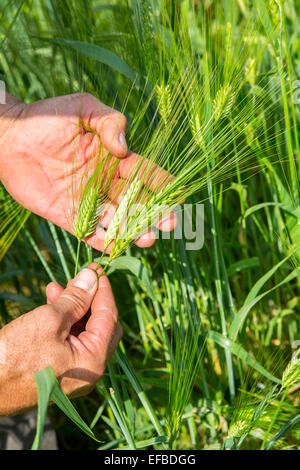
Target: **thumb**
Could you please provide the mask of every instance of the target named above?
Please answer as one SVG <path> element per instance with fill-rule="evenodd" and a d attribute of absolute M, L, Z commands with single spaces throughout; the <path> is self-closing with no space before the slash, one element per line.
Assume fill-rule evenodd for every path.
<path fill-rule="evenodd" d="M 91 121 L 91 127 L 94 128 L 99 136 L 102 143 L 106 150 L 107 150 L 113 155 L 119 158 L 125 158 L 127 155 L 128 149 L 125 136 L 126 131 L 127 123 L 126 117 L 121 113 L 110 108 L 104 105 L 105 109 L 104 113 L 102 115 L 94 116 Z"/>
<path fill-rule="evenodd" d="M 68 329 L 85 315 L 89 309 L 91 305 L 98 286 L 98 279 L 97 274 L 93 269 L 85 268 L 77 274 L 75 278 L 69 282 L 66 288 L 56 300 L 50 305 L 59 316 L 60 321 L 64 328 L 64 329 Z"/>

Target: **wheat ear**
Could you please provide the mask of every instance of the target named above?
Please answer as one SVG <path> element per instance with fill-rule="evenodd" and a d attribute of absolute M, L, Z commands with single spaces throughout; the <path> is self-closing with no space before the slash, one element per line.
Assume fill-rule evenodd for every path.
<path fill-rule="evenodd" d="M 111 222 L 110 223 L 105 237 L 104 244 L 105 250 L 112 240 L 116 238 L 120 230 L 123 221 L 126 216 L 131 205 L 134 203 L 141 188 L 142 184 L 141 179 L 135 178 L 129 186 L 127 190 L 122 198 L 117 210 Z"/>
<path fill-rule="evenodd" d="M 300 349 L 298 352 L 294 354 L 291 360 L 284 371 L 282 377 L 282 384 L 283 388 L 289 388 L 296 384 L 300 383 Z"/>
<path fill-rule="evenodd" d="M 232 91 L 232 86 L 227 84 L 225 84 L 217 93 L 215 98 L 213 102 L 214 109 L 214 113 L 215 121 L 217 122 L 222 116 L 225 117 L 230 111 L 233 104 L 234 98 L 234 94 Z"/>
<path fill-rule="evenodd" d="M 88 192 L 84 193 L 79 205 L 78 212 L 75 220 L 73 224 L 73 232 L 76 237 L 81 240 L 91 235 L 95 231 L 101 212 L 102 206 L 106 199 L 104 195 L 99 192 L 97 187 L 92 187 Z"/>

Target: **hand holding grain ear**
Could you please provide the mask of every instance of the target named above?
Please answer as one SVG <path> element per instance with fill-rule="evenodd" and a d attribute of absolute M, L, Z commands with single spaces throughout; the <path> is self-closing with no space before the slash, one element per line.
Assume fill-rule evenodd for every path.
<path fill-rule="evenodd" d="M 72 397 L 87 394 L 103 374 L 107 363 L 117 346 L 122 334 L 122 330 L 118 320 L 118 314 L 111 288 L 107 277 L 103 274 L 98 280 L 94 265 L 84 269 L 70 282 L 65 290 L 56 283 L 49 284 L 47 288 L 48 305 L 41 306 L 34 310 L 21 316 L 0 330 L 0 342 L 5 350 L 5 360 L 0 362 L 0 416 L 16 414 L 35 407 L 37 403 L 37 389 L 32 375 L 51 364 L 63 390 Z"/>
<path fill-rule="evenodd" d="M 117 193 L 114 189 L 120 187 L 120 182 L 127 178 L 133 168 L 142 158 L 128 150 L 125 137 L 127 123 L 124 115 L 106 106 L 90 94 L 79 93 L 38 101 L 27 106 L 8 94 L 8 105 L 0 105 L 0 178 L 7 190 L 18 202 L 31 211 L 49 220 L 68 231 L 72 231 L 70 218 L 68 218 L 74 173 L 78 179 L 85 173 L 92 158 L 96 155 L 100 145 L 99 137 L 105 152 L 110 152 L 114 158 L 119 159 L 116 174 L 111 183 L 108 196 L 112 199 L 113 207 L 117 202 L 112 195 Z M 90 245 L 99 250 L 103 250 L 105 231 L 101 229 L 87 240 Z M 151 246 L 156 240 L 151 230 L 136 242 L 141 247 Z M 172 214 L 158 227 L 163 230 L 172 230 L 174 226 L 174 215 Z M 104 216 L 103 226 L 107 226 L 114 213 Z"/>

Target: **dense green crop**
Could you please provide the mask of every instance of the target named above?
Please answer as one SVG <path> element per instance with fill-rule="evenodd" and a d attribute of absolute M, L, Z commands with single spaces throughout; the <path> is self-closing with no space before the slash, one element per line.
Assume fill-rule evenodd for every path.
<path fill-rule="evenodd" d="M 202 250 L 187 250 L 186 241 L 171 234 L 169 239 L 159 239 L 151 249 L 141 250 L 131 244 L 149 215 L 142 211 L 130 219 L 128 239 L 117 240 L 107 271 L 113 286 L 124 331 L 122 342 L 101 381 L 90 395 L 73 401 L 81 419 L 55 383 L 51 369 L 39 372 L 35 378 L 40 387 L 46 381 L 54 386 L 52 397 L 64 412 L 53 407 L 50 412 L 62 448 L 141 449 L 299 448 L 299 355 L 292 356 L 300 341 L 300 147 L 299 143 L 300 113 L 299 85 L 300 73 L 300 4 L 295 0 L 166 1 L 162 0 L 71 0 L 23 1 L 17 0 L 2 7 L 0 19 L 0 64 L 8 91 L 26 102 L 81 91 L 92 93 L 105 103 L 124 112 L 128 120 L 127 140 L 131 149 L 148 159 L 150 174 L 153 163 L 158 163 L 176 177 L 156 194 L 149 192 L 146 208 L 154 202 L 174 207 L 186 197 L 189 204 L 203 203 L 205 235 Z M 85 246 L 76 252 L 77 242 L 75 237 L 21 208 L 1 188 L 0 199 L 0 304 L 2 324 L 45 301 L 45 285 L 52 279 L 64 285 L 74 270 L 100 258 L 99 254 Z M 100 202 L 94 193 L 85 194 L 83 185 L 79 193 L 81 222 L 73 222 L 79 240 L 94 231 Z M 138 190 L 134 191 L 135 173 L 123 207 L 136 201 Z M 110 232 L 120 233 L 120 214 L 116 213 Z M 93 191 L 102 185 L 95 176 L 90 183 Z M 35 443 L 38 448 L 42 425 Z M 41 417 L 46 409 L 40 402 Z M 101 444 L 89 438 L 94 434 Z"/>

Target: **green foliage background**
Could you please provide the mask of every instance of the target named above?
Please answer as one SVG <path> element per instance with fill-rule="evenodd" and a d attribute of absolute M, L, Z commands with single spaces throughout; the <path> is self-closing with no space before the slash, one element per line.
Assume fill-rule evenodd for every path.
<path fill-rule="evenodd" d="M 195 127 L 205 128 L 204 140 L 207 146 L 211 137 L 207 114 L 217 104 L 218 91 L 230 83 L 236 92 L 230 110 L 216 125 L 215 140 L 222 145 L 241 111 L 239 134 L 241 141 L 255 162 L 240 168 L 238 161 L 227 178 L 211 181 L 188 200 L 193 203 L 205 200 L 205 243 L 201 251 L 186 251 L 184 240 L 159 240 L 150 250 L 128 249 L 126 257 L 118 259 L 110 274 L 124 330 L 123 342 L 102 381 L 88 397 L 73 400 L 74 406 L 102 444 L 89 438 L 56 407 L 49 409 L 61 447 L 65 449 L 99 448 L 104 449 L 146 448 L 209 449 L 233 448 L 254 449 L 269 447 L 299 449 L 299 379 L 288 390 L 281 387 L 282 373 L 290 359 L 299 336 L 299 286 L 300 203 L 299 194 L 300 155 L 299 146 L 300 106 L 295 99 L 293 85 L 300 76 L 300 4 L 295 0 L 283 2 L 278 0 L 180 1 L 155 0 L 151 1 L 49 0 L 2 1 L 0 23 L 0 65 L 8 91 L 26 102 L 81 91 L 92 93 L 108 105 L 125 111 L 130 129 L 137 122 L 141 141 L 159 104 L 154 92 L 156 83 L 173 96 L 187 63 L 192 64 L 199 80 L 187 98 L 186 107 L 190 107 L 191 129 L 184 139 L 195 139 Z M 64 285 L 74 262 L 75 239 L 70 235 L 17 207 L 2 188 L 0 220 L 1 253 L 6 251 L 1 262 L 0 285 L 1 325 L 45 301 L 45 286 L 52 278 Z M 172 110 L 165 101 L 165 108 L 159 107 L 160 119 L 166 119 L 166 133 Z M 250 120 L 242 111 L 245 103 L 254 105 Z M 233 139 L 229 143 L 233 156 L 241 144 Z M 145 115 L 138 110 L 151 97 Z M 88 250 L 80 260 L 81 267 L 88 262 Z M 133 150 L 141 150 L 136 138 Z M 39 379 L 51 380 L 49 373 Z M 272 92 L 272 82 L 278 91 Z"/>

